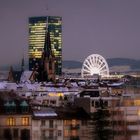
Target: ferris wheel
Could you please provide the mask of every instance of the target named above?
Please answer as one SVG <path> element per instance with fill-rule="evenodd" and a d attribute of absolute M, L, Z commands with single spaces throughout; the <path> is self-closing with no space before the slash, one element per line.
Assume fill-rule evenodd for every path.
<path fill-rule="evenodd" d="M 81 72 L 81 77 L 84 78 L 89 77 L 87 78 L 94 76 L 94 75 L 98 75 L 102 77 L 108 77 L 109 75 L 109 70 L 108 65 L 106 61 L 101 55 L 97 54 L 93 54 L 89 56 L 88 56 L 83 63 L 82 69 Z"/>

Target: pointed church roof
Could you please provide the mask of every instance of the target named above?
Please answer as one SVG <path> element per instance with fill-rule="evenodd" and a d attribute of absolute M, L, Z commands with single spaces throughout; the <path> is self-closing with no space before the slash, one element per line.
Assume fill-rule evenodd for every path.
<path fill-rule="evenodd" d="M 13 67 L 11 65 L 8 77 L 8 81 L 15 82 L 19 82 L 20 80 L 20 76 L 21 78 L 22 71 L 17 71 L 13 70 Z"/>
<path fill-rule="evenodd" d="M 45 39 L 44 48 L 44 57 L 50 58 L 50 56 L 53 56 L 51 45 L 50 31 L 49 26 L 48 27 L 46 31 Z"/>
<path fill-rule="evenodd" d="M 25 64 L 23 63 L 25 63 L 24 60 L 24 55 L 21 62 L 21 70 L 23 73 L 24 69 Z"/>

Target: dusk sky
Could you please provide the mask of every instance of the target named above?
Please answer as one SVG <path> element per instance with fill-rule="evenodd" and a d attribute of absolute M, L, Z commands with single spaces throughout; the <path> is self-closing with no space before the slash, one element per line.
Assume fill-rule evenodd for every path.
<path fill-rule="evenodd" d="M 13 64 L 20 63 L 23 56 L 23 53 L 27 61 L 28 59 L 28 18 L 34 16 L 62 16 L 62 35 L 63 46 L 62 50 L 63 54 L 63 60 L 72 60 L 83 61 L 89 55 L 94 53 L 99 54 L 106 58 L 114 58 L 118 57 L 140 59 L 140 0 L 10 0 L 0 0 L 0 66 L 7 64 Z"/>

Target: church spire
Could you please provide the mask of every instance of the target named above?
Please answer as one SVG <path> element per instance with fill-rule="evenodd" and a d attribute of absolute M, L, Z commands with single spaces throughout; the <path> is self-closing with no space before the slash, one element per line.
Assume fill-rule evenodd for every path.
<path fill-rule="evenodd" d="M 24 62 L 25 64 L 24 58 L 24 54 L 21 62 L 21 70 L 23 73 L 25 65 Z"/>
<path fill-rule="evenodd" d="M 49 60 L 50 56 L 52 56 L 53 55 L 51 47 L 51 43 L 50 32 L 49 26 L 47 26 L 46 31 L 45 41 L 44 46 L 44 48 L 45 58 L 46 56 Z"/>
<path fill-rule="evenodd" d="M 38 81 L 55 81 L 55 60 L 52 49 L 51 50 L 51 45 L 50 30 L 48 24 L 48 20 L 47 18 L 46 31 L 44 45 L 43 51 L 42 54 L 42 58 L 41 63 L 38 70 Z"/>

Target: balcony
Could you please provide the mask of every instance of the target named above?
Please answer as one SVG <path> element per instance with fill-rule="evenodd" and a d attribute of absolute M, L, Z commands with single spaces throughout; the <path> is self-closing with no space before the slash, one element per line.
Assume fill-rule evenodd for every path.
<path fill-rule="evenodd" d="M 57 130 L 57 125 L 50 126 L 46 125 L 45 127 L 45 125 L 41 125 L 40 128 L 43 130 Z"/>

